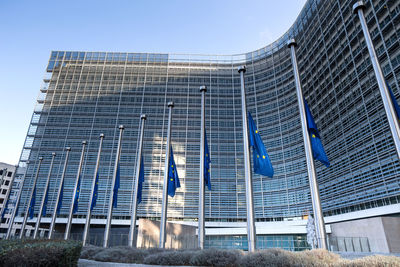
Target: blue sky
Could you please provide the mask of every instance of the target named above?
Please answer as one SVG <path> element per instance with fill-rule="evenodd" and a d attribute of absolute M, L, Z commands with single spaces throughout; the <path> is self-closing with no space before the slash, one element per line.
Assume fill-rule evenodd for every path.
<path fill-rule="evenodd" d="M 0 87 L 2 98 L 0 112 L 0 162 L 17 164 L 49 56 L 52 50 L 143 52 L 166 53 L 217 54 L 235 54 L 248 52 L 263 47 L 283 35 L 293 23 L 306 1 L 302 0 L 248 0 L 244 1 L 232 0 L 167 0 L 149 0 L 145 1 L 119 0 L 110 1 L 98 0 L 41 1 L 15 0 L 0 0 L 0 27 L 1 31 L 0 52 Z"/>

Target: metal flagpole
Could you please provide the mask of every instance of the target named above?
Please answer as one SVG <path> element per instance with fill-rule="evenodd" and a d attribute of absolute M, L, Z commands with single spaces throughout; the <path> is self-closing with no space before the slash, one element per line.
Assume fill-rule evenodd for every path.
<path fill-rule="evenodd" d="M 21 187 L 19 188 L 15 204 L 13 210 L 10 220 L 8 229 L 7 230 L 6 239 L 9 239 L 11 234 L 15 218 L 16 214 L 19 204 L 21 196 L 23 186 L 24 186 L 26 179 L 27 168 L 26 168 L 24 176 Z M 15 170 L 14 176 L 15 174 L 17 170 Z M 29 164 L 29 161 L 26 163 Z M 8 191 L 11 191 L 11 187 L 10 190 Z"/>
<path fill-rule="evenodd" d="M 88 141 L 82 141 L 82 148 L 80 160 L 77 174 L 75 184 L 73 193 L 70 206 L 68 219 L 67 220 L 67 224 L 65 229 L 64 240 L 67 240 L 69 237 L 71 228 L 73 213 L 73 211 L 75 203 L 75 198 L 77 193 L 78 183 L 80 183 L 80 177 L 83 163 L 84 159 L 85 149 L 87 142 Z"/>
<path fill-rule="evenodd" d="M 169 163 L 170 151 L 171 131 L 172 109 L 174 107 L 174 103 L 172 102 L 168 102 L 169 113 L 168 122 L 167 138 L 166 147 L 166 156 L 165 161 L 164 176 L 163 191 L 161 220 L 160 225 L 160 229 L 159 248 L 165 248 L 166 232 L 167 211 L 168 201 L 168 177 Z"/>
<path fill-rule="evenodd" d="M 98 172 L 102 147 L 103 140 L 105 135 L 103 134 L 104 133 L 100 134 L 100 141 L 99 146 L 94 174 L 89 201 L 86 219 L 85 227 L 84 229 L 82 245 L 85 246 L 87 242 L 87 238 L 89 231 L 90 227 L 91 213 L 92 209 L 91 207 L 93 199 L 94 190 L 96 185 L 96 180 Z"/>
<path fill-rule="evenodd" d="M 400 160 L 400 127 L 392 101 L 378 58 L 376 54 L 375 50 L 368 28 L 364 15 L 365 6 L 363 1 L 358 1 L 353 5 L 353 9 L 354 13 L 358 14 L 363 32 L 365 40 L 369 53 L 371 61 L 375 74 L 382 99 L 392 135 L 398 156 Z"/>
<path fill-rule="evenodd" d="M 207 90 L 207 86 L 200 86 L 201 98 L 201 129 L 200 152 L 200 169 L 199 192 L 199 202 L 198 235 L 198 246 L 200 249 L 204 249 L 205 231 L 205 179 L 204 175 L 205 175 L 204 171 L 205 157 L 204 158 L 205 150 L 205 94 Z"/>
<path fill-rule="evenodd" d="M 0 188 L 2 186 L 3 182 L 3 180 L 7 172 L 7 168 L 4 168 L 3 171 L 2 175 L 0 179 Z"/>
<path fill-rule="evenodd" d="M 44 204 L 50 181 L 52 169 L 53 167 L 54 159 L 56 155 L 57 154 L 53 152 L 52 154 L 52 158 L 46 183 L 39 211 L 37 218 L 37 223 L 36 221 L 35 228 L 33 238 L 36 239 L 38 231 L 40 224 Z"/>
<path fill-rule="evenodd" d="M 103 246 L 105 248 L 107 248 L 110 234 L 111 223 L 112 217 L 113 204 L 114 194 L 114 188 L 117 174 L 120 157 L 121 151 L 122 133 L 123 135 L 124 126 L 120 124 L 119 129 L 120 129 L 119 140 L 117 149 L 117 153 L 115 161 L 114 171 L 112 180 L 111 189 L 111 194 L 109 200 L 109 204 L 108 208 L 106 224 L 104 237 Z"/>
<path fill-rule="evenodd" d="M 66 147 L 66 154 L 65 161 L 61 178 L 58 189 L 57 194 L 56 202 L 52 216 L 51 225 L 50 223 L 48 239 L 52 239 L 54 234 L 54 229 L 56 221 L 57 211 L 57 210 L 59 206 L 61 190 L 62 190 L 66 172 L 67 164 L 68 164 L 69 154 L 71 150 L 71 148 L 70 147 Z"/>
<path fill-rule="evenodd" d="M 39 157 L 39 162 L 34 181 L 30 194 L 29 200 L 27 203 L 27 205 L 22 224 L 20 233 L 19 238 L 22 239 L 25 228 L 28 215 L 30 206 L 30 203 L 32 199 L 34 191 L 37 181 L 41 165 L 42 161 L 43 161 L 43 157 Z M 22 192 L 22 187 L 21 190 Z"/>
<path fill-rule="evenodd" d="M 244 78 L 244 74 L 246 70 L 246 66 L 239 66 L 238 71 L 240 75 L 241 83 L 241 91 L 242 113 L 243 137 L 244 159 L 245 174 L 246 194 L 247 223 L 248 247 L 248 251 L 251 252 L 255 251 L 256 247 L 256 232 L 254 220 L 254 207 L 253 200 L 252 177 L 250 161 L 250 151 L 248 135 L 248 124 L 247 115 L 246 100 Z"/>
<path fill-rule="evenodd" d="M 14 172 L 11 178 L 9 189 L 7 190 L 4 200 L 4 204 L 0 212 L 0 217 L 2 213 L 3 215 L 3 212 L 7 207 L 9 196 L 11 191 L 13 187 L 14 178 L 15 178 L 18 166 L 16 164 L 15 168 L 16 167 Z"/>
<path fill-rule="evenodd" d="M 288 40 L 288 46 L 291 51 L 291 56 L 295 81 L 297 97 L 299 106 L 299 110 L 302 128 L 303 137 L 307 164 L 307 168 L 310 186 L 312 203 L 317 237 L 318 248 L 327 249 L 326 235 L 325 230 L 325 225 L 322 212 L 320 199 L 319 188 L 315 169 L 313 156 L 309 133 L 307 127 L 307 121 L 306 116 L 303 96 L 297 64 L 296 54 L 295 51 L 295 47 L 297 44 L 294 39 Z"/>
<path fill-rule="evenodd" d="M 129 247 L 133 247 L 133 241 L 134 243 L 135 237 L 136 224 L 137 208 L 137 200 L 139 184 L 139 177 L 141 170 L 142 151 L 143 143 L 144 129 L 146 118 L 147 118 L 145 114 L 142 114 L 140 118 L 141 118 L 140 140 L 139 143 L 138 156 L 136 166 L 136 177 L 134 187 L 134 189 L 132 207 L 131 221 L 128 242 Z M 135 245 L 134 247 L 136 247 L 136 243 Z"/>

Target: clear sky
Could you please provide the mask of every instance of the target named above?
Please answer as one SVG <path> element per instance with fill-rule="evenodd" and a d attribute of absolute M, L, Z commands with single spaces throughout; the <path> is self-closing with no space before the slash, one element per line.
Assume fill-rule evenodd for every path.
<path fill-rule="evenodd" d="M 274 41 L 286 32 L 296 19 L 306 0 L 186 0 L 70 0 L 66 1 L 16 0 L 0 0 L 0 88 L 2 98 L 0 108 L 0 162 L 17 165 L 21 151 L 49 56 L 52 50 L 96 51 L 213 54 L 234 54 L 243 53 L 258 49 Z"/>

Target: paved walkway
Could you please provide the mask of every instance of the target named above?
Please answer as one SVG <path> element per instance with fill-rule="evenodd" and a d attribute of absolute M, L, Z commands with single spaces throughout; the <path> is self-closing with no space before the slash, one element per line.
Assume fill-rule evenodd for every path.
<path fill-rule="evenodd" d="M 400 253 L 387 253 L 369 252 L 333 252 L 341 256 L 342 258 L 347 259 L 353 259 L 360 258 L 368 256 L 377 255 L 391 256 L 395 256 L 400 257 Z"/>

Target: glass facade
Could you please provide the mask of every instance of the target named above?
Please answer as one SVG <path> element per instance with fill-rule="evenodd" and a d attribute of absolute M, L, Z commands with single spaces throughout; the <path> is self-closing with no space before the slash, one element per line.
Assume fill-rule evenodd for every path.
<path fill-rule="evenodd" d="M 257 235 L 257 249 L 281 248 L 286 250 L 295 251 L 301 251 L 311 249 L 310 245 L 307 243 L 307 239 L 306 235 Z M 205 248 L 211 248 L 234 249 L 239 249 L 247 251 L 248 249 L 248 243 L 247 236 L 243 235 L 239 235 L 235 236 L 207 236 L 205 242 Z"/>
<path fill-rule="evenodd" d="M 323 143 L 331 164 L 329 169 L 316 161 L 316 168 L 320 189 L 323 214 L 327 216 L 392 204 L 400 203 L 400 167 L 358 17 L 352 13 L 353 0 L 308 0 L 293 26 L 281 38 L 266 47 L 246 54 L 222 56 L 164 54 L 52 51 L 47 68 L 47 73 L 34 110 L 19 165 L 26 168 L 26 182 L 23 187 L 19 217 L 25 211 L 40 155 L 44 157 L 38 180 L 37 200 L 42 197 L 52 153 L 57 152 L 50 185 L 47 217 L 51 216 L 56 202 L 56 189 L 61 177 L 66 145 L 72 148 L 65 180 L 63 204 L 60 217 L 67 216 L 79 162 L 82 139 L 88 142 L 83 168 L 78 217 L 85 218 L 101 132 L 105 134 L 100 165 L 100 177 L 97 205 L 93 213 L 93 218 L 106 218 L 120 124 L 124 125 L 121 159 L 121 185 L 118 196 L 118 207 L 112 212 L 115 219 L 129 220 L 132 200 L 139 132 L 140 113 L 147 114 L 143 151 L 145 174 L 142 202 L 138 207 L 138 217 L 160 219 L 168 113 L 167 102 L 174 101 L 172 132 L 172 144 L 181 184 L 174 198 L 169 198 L 168 218 L 179 220 L 195 220 L 198 215 L 198 200 L 200 148 L 200 86 L 206 85 L 206 128 L 211 157 L 212 192 L 206 190 L 205 214 L 207 221 L 239 222 L 246 220 L 243 150 L 241 112 L 239 65 L 246 65 L 245 81 L 247 98 L 247 109 L 251 112 L 266 146 L 275 170 L 274 179 L 253 174 L 254 208 L 257 221 L 278 221 L 312 212 L 303 141 L 290 54 L 286 44 L 288 39 L 296 38 L 298 63 L 303 91 L 319 128 Z M 400 2 L 387 0 L 366 1 L 366 19 L 384 74 L 396 97 L 400 101 Z M 19 172 L 16 181 L 19 185 L 25 173 Z"/>

